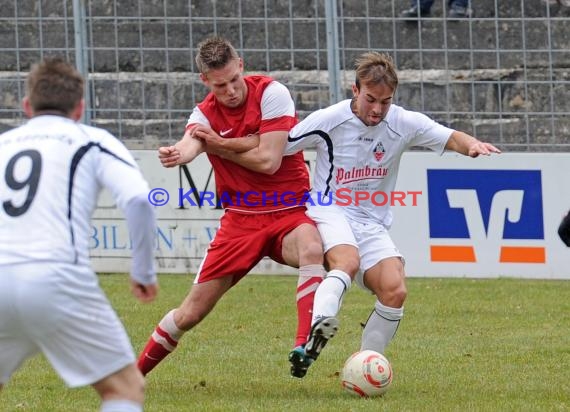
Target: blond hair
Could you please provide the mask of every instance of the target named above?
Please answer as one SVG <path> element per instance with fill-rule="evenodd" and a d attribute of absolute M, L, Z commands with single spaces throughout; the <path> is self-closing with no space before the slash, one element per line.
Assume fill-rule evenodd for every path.
<path fill-rule="evenodd" d="M 219 69 L 224 67 L 232 60 L 239 59 L 238 53 L 229 41 L 219 36 L 213 36 L 198 44 L 198 53 L 195 59 L 197 67 L 200 73 L 206 74 L 210 69 Z"/>
<path fill-rule="evenodd" d="M 394 91 L 398 85 L 398 79 L 394 63 L 392 59 L 388 54 L 377 52 L 367 52 L 358 57 L 355 63 L 356 79 L 355 83 L 357 88 L 360 90 L 361 84 L 374 85 L 384 83 Z"/>

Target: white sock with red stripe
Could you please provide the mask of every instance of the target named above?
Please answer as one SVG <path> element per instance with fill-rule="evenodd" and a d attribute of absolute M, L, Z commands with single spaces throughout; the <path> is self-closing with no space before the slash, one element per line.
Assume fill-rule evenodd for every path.
<path fill-rule="evenodd" d="M 165 315 L 153 332 L 143 351 L 140 355 L 137 364 L 144 376 L 149 372 L 161 361 L 176 348 L 179 340 L 185 332 L 177 327 L 174 321 L 174 313 L 176 309 L 173 309 Z"/>
<path fill-rule="evenodd" d="M 310 333 L 313 305 L 315 293 L 320 283 L 323 279 L 326 273 L 323 265 L 315 264 L 310 265 L 304 265 L 299 268 L 299 274 L 296 297 L 298 320 L 298 325 L 295 343 L 295 346 L 305 345 Z"/>

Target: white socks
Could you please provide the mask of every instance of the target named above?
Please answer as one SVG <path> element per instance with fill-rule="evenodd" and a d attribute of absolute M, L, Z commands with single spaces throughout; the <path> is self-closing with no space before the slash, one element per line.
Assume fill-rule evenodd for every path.
<path fill-rule="evenodd" d="M 334 269 L 330 271 L 317 289 L 314 300 L 312 324 L 324 317 L 336 316 L 340 308 L 344 294 L 350 287 L 352 281 L 349 275 L 342 271 Z"/>
<path fill-rule="evenodd" d="M 127 400 L 122 400 L 115 399 L 111 400 L 107 400 L 102 402 L 100 412 L 143 412 L 143 406 L 135 402 Z"/>
<path fill-rule="evenodd" d="M 396 333 L 399 323 L 403 316 L 404 307 L 394 308 L 385 306 L 377 300 L 375 304 L 375 307 L 367 321 L 362 335 L 361 350 L 373 350 L 383 354 L 386 347 Z"/>

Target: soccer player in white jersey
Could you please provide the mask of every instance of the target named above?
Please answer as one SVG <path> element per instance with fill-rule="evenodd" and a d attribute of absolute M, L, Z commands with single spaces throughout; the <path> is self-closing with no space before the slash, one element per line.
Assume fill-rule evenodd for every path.
<path fill-rule="evenodd" d="M 371 200 L 361 200 L 357 206 L 354 198 L 350 203 L 343 198 L 340 206 L 336 204 L 335 196 L 341 189 L 344 197 L 357 191 L 371 193 L 380 191 L 390 195 L 394 190 L 401 157 L 405 150 L 413 146 L 425 147 L 440 153 L 450 150 L 472 157 L 500 152 L 497 148 L 465 133 L 442 126 L 421 113 L 406 110 L 391 103 L 399 81 L 391 58 L 386 54 L 370 52 L 362 55 L 356 60 L 356 81 L 352 87 L 353 97 L 311 114 L 290 131 L 285 154 L 292 154 L 306 148 L 315 148 L 317 155 L 311 202 L 308 203 L 308 215 L 316 222 L 324 244 L 328 274 L 316 291 L 313 310 L 313 324 L 326 319 L 334 319 L 339 311 L 344 294 L 355 280 L 359 285 L 375 294 L 377 299 L 362 334 L 361 350 L 369 349 L 382 353 L 395 334 L 404 311 L 403 306 L 407 292 L 405 283 L 404 260 L 387 232 L 392 224 L 392 214 L 389 201 L 383 206 L 374 205 Z M 307 351 L 309 358 L 317 358 Z"/>
<path fill-rule="evenodd" d="M 152 301 L 157 293 L 157 282 L 153 261 L 155 230 L 154 211 L 147 199 L 149 189 L 133 158 L 124 145 L 106 131 L 78 123 L 84 108 L 83 93 L 84 80 L 74 67 L 59 58 L 47 58 L 32 68 L 27 79 L 27 93 L 22 106 L 30 120 L 24 125 L 0 135 L 0 282 L 0 389 L 26 358 L 42 352 L 55 370 L 69 387 L 91 385 L 101 397 L 101 411 L 142 411 L 144 396 L 144 378 L 135 365 L 135 356 L 126 331 L 98 284 L 98 280 L 89 263 L 89 240 L 92 230 L 90 221 L 101 188 L 107 188 L 125 214 L 132 243 L 131 292 L 142 302 Z"/>

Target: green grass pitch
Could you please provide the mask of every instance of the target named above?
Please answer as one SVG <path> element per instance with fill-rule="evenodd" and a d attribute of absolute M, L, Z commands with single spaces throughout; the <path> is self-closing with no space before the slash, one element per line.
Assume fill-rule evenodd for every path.
<path fill-rule="evenodd" d="M 229 292 L 203 322 L 183 337 L 177 350 L 149 374 L 147 381 L 146 411 L 390 411 L 570 411 L 570 281 L 506 279 L 447 279 L 409 278 L 404 320 L 386 354 L 392 363 L 395 375 L 392 386 L 384 398 L 356 399 L 341 389 L 339 374 L 345 359 L 359 347 L 361 323 L 365 322 L 375 299 L 354 285 L 346 296 L 340 316 L 340 332 L 328 345 L 304 379 L 290 378 L 287 355 L 292 346 L 296 322 L 294 296 L 296 276 L 254 276 L 250 275 Z M 98 411 L 98 399 L 90 388 L 68 390 L 42 357 L 37 357 L 25 363 L 0 394 L 0 411 Z M 159 275 L 161 289 L 159 298 L 153 304 L 141 305 L 129 294 L 126 275 L 103 275 L 100 282 L 126 326 L 138 354 L 156 324 L 167 311 L 178 305 L 191 285 L 192 277 L 180 275 Z"/>

